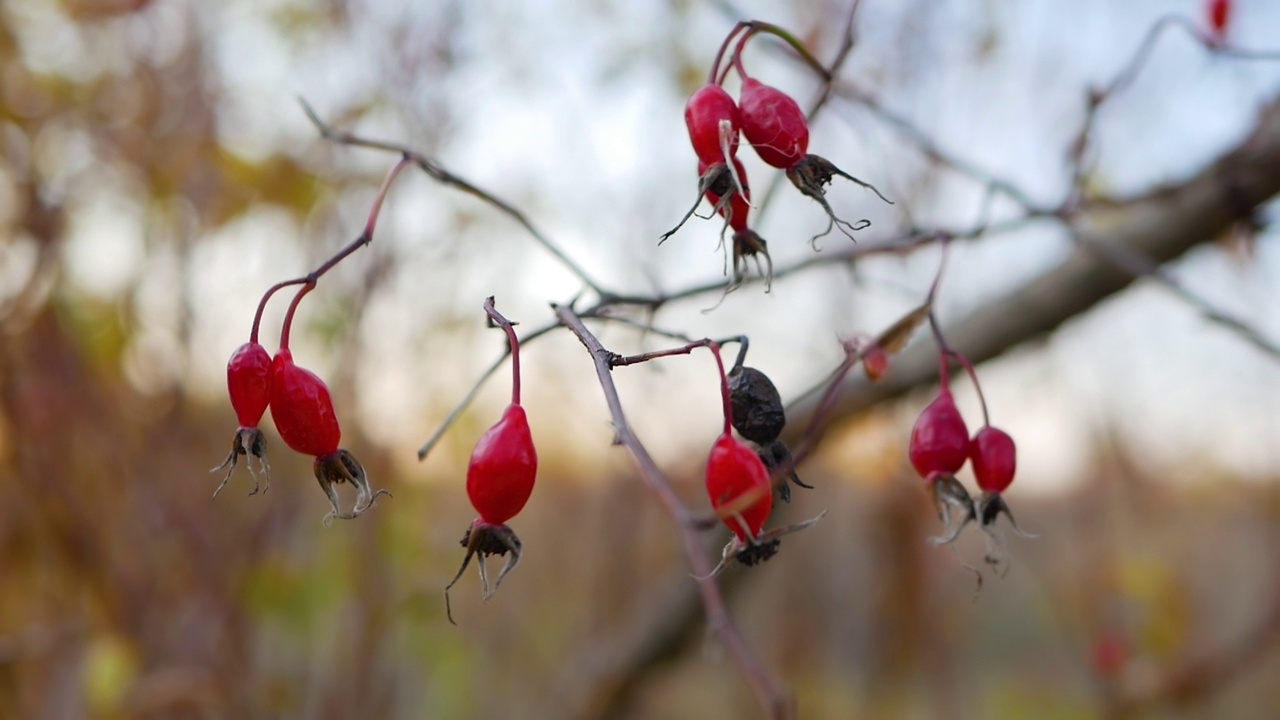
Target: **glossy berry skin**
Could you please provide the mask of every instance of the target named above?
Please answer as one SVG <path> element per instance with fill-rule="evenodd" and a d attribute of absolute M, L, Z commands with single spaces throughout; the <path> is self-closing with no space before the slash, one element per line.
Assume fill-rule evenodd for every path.
<path fill-rule="evenodd" d="M 1004 491 L 1013 481 L 1016 469 L 1016 446 L 1013 440 L 1006 432 L 986 425 L 972 439 L 969 446 L 969 455 L 977 482 L 980 488 L 986 492 L 997 493 Z"/>
<path fill-rule="evenodd" d="M 280 349 L 273 360 L 271 368 L 271 398 L 272 416 L 277 430 L 287 445 L 297 452 L 317 457 L 327 456 L 338 451 L 341 432 L 327 385 L 312 372 L 295 365 L 289 350 Z"/>
<path fill-rule="evenodd" d="M 772 166 L 783 169 L 789 169 L 797 165 L 806 156 L 809 136 L 806 116 L 794 99 L 777 89 L 749 78 L 742 83 L 739 107 L 743 134 L 752 145 L 762 160 Z"/>
<path fill-rule="evenodd" d="M 472 504 L 483 522 L 501 526 L 521 511 L 529 499 L 534 485 L 537 467 L 537 456 L 525 411 L 519 404 L 508 405 L 499 421 L 482 435 L 473 451 L 467 473 L 467 492 Z"/>
<path fill-rule="evenodd" d="M 707 84 L 692 95 L 686 105 L 685 118 L 692 145 L 698 158 L 709 165 L 726 161 L 721 146 L 721 121 L 727 121 L 730 129 L 729 156 L 735 155 L 739 144 L 740 115 L 737 106 L 730 95 L 719 85 Z"/>
<path fill-rule="evenodd" d="M 747 232 L 747 222 L 750 209 L 750 190 L 745 169 L 736 157 L 733 160 L 733 165 L 739 179 L 743 186 L 744 193 L 739 193 L 735 190 L 731 191 L 732 195 L 729 201 L 719 208 L 719 212 L 728 222 L 730 227 L 736 232 Z M 706 197 L 713 207 L 719 205 L 722 195 L 711 190 L 707 190 Z M 699 176 L 704 175 L 710 166 L 706 161 L 699 160 Z M 732 178 L 728 178 L 728 187 L 732 187 Z"/>
<path fill-rule="evenodd" d="M 711 450 L 706 471 L 706 487 L 713 508 L 719 513 L 723 508 L 722 520 L 741 542 L 748 543 L 758 537 L 772 510 L 773 497 L 769 473 L 758 455 L 741 442 L 726 433 L 719 437 Z M 747 536 L 735 513 L 742 518 L 751 534 Z M 752 497 L 756 498 L 744 507 L 739 507 L 739 503 Z"/>
<path fill-rule="evenodd" d="M 227 364 L 227 380 L 230 399 L 241 427 L 256 428 L 270 402 L 271 357 L 264 347 L 256 342 L 247 342 L 234 351 Z"/>
<path fill-rule="evenodd" d="M 922 413 L 912 430 L 909 447 L 909 458 L 916 471 L 923 477 L 927 479 L 936 474 L 954 474 L 962 468 L 969 454 L 969 437 L 967 428 L 950 392 L 945 389 Z"/>

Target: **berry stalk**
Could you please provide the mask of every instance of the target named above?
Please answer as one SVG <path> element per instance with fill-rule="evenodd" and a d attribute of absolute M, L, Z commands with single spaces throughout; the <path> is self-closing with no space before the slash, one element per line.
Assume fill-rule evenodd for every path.
<path fill-rule="evenodd" d="M 724 418 L 723 431 L 724 435 L 730 435 L 732 426 L 732 404 L 730 387 L 720 350 L 720 345 L 716 342 L 712 342 L 707 345 L 715 357 L 720 376 Z"/>
<path fill-rule="evenodd" d="M 371 242 L 383 202 L 393 181 L 413 160 L 405 153 L 401 159 L 386 175 L 374 199 L 365 227 L 357 238 L 341 249 L 333 256 L 305 276 L 279 282 L 272 286 L 265 292 L 258 305 L 251 328 L 250 342 L 258 342 L 260 325 L 267 304 L 273 295 L 281 289 L 295 285 L 307 285 L 311 287 L 302 291 L 295 297 L 293 305 L 315 285 L 319 278 L 355 251 Z M 292 305 L 282 331 L 282 348 L 288 346 L 283 338 L 287 336 L 293 312 Z"/>
<path fill-rule="evenodd" d="M 514 330 L 514 324 L 496 310 L 494 296 L 489 296 L 484 302 L 483 306 L 486 313 L 492 321 L 503 329 L 507 336 L 511 355 L 513 376 L 511 405 L 520 405 L 521 378 L 519 352 L 519 340 Z"/>

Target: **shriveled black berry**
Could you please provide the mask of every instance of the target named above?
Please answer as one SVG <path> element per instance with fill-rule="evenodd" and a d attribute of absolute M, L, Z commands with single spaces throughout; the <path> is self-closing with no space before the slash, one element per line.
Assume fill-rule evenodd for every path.
<path fill-rule="evenodd" d="M 732 409 L 732 425 L 743 437 L 760 445 L 766 444 L 776 439 L 781 433 L 785 424 L 784 408 L 778 390 L 765 374 L 751 367 L 736 367 L 728 375 Z"/>

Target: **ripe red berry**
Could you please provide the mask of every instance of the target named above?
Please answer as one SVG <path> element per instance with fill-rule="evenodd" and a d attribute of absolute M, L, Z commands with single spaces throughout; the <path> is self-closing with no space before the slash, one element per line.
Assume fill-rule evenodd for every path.
<path fill-rule="evenodd" d="M 252 428 L 257 426 L 269 404 L 270 396 L 271 356 L 261 344 L 252 341 L 244 344 L 235 350 L 227 364 L 227 379 L 230 398 L 241 427 Z"/>
<path fill-rule="evenodd" d="M 984 492 L 997 493 L 1004 491 L 1013 481 L 1016 469 L 1016 447 L 1012 438 L 1002 430 L 989 426 L 984 426 L 973 438 L 969 445 L 969 455 L 978 485 Z"/>
<path fill-rule="evenodd" d="M 537 456 L 526 415 L 522 407 L 513 403 L 506 408 L 501 419 L 480 438 L 472 454 L 467 475 L 467 493 L 482 522 L 494 525 L 503 525 L 524 507 L 533 489 L 537 467 Z"/>
<path fill-rule="evenodd" d="M 685 118 L 693 147 L 698 158 L 709 165 L 727 161 L 721 143 L 727 143 L 730 158 L 736 154 L 739 141 L 740 118 L 738 108 L 729 94 L 719 85 L 707 84 L 692 95 L 686 105 Z"/>
<path fill-rule="evenodd" d="M 271 356 L 257 341 L 250 341 L 237 348 L 229 359 L 227 367 L 227 378 L 229 395 L 239 423 L 229 454 L 221 465 L 211 470 L 215 472 L 227 468 L 226 475 L 213 494 L 215 498 L 229 481 L 236 468 L 240 455 L 246 456 L 246 464 L 255 480 L 255 486 L 250 495 L 258 493 L 257 471 L 253 468 L 252 459 L 257 458 L 269 489 L 269 468 L 266 458 L 266 444 L 264 435 L 257 427 L 270 401 L 271 373 Z"/>
<path fill-rule="evenodd" d="M 809 137 L 807 120 L 803 111 L 793 98 L 779 90 L 747 77 L 742 84 L 739 103 L 742 132 L 764 162 L 777 168 L 788 169 L 797 165 L 806 156 Z"/>
<path fill-rule="evenodd" d="M 724 522 L 743 544 L 749 544 L 758 537 L 772 510 L 773 494 L 771 489 L 769 472 L 757 454 L 727 433 L 723 433 L 716 441 L 709 456 L 706 474 L 706 487 L 712 505 Z"/>
<path fill-rule="evenodd" d="M 1209 0 L 1207 9 L 1209 22 L 1213 38 L 1216 42 L 1220 43 L 1224 41 L 1231 14 L 1231 0 Z"/>
<path fill-rule="evenodd" d="M 945 389 L 922 413 L 912 430 L 909 447 L 909 458 L 916 471 L 926 479 L 937 474 L 955 474 L 963 466 L 969 451 L 969 437 L 966 426 L 949 390 Z"/>
<path fill-rule="evenodd" d="M 280 349 L 271 364 L 271 404 L 274 422 L 278 432 L 287 445 L 297 452 L 318 457 L 331 455 L 339 449 L 341 432 L 327 385 L 311 371 L 295 366 L 289 349 Z"/>

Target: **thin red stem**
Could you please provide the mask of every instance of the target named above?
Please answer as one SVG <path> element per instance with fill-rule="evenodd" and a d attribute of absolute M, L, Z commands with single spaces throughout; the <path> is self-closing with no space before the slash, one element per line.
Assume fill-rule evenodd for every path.
<path fill-rule="evenodd" d="M 731 432 L 732 416 L 732 411 L 731 394 L 723 360 L 720 351 L 720 345 L 715 342 L 710 342 L 707 346 L 714 355 L 717 365 L 720 377 L 724 419 L 723 433 L 728 436 Z"/>
<path fill-rule="evenodd" d="M 270 287 L 264 294 L 257 307 L 251 329 L 250 342 L 258 343 L 261 320 L 268 302 L 275 292 L 289 286 L 304 283 L 308 281 L 308 277 L 303 277 L 280 282 Z"/>
<path fill-rule="evenodd" d="M 520 405 L 521 377 L 519 355 L 519 340 L 513 326 L 514 324 L 495 309 L 495 299 L 492 295 L 484 301 L 483 308 L 490 319 L 504 330 L 508 339 L 512 361 L 513 376 L 511 405 Z"/>
<path fill-rule="evenodd" d="M 974 366 L 965 355 L 949 348 L 945 353 L 952 357 L 964 367 L 972 381 L 979 399 L 984 421 L 984 426 L 990 426 L 988 409 L 983 391 Z"/>
<path fill-rule="evenodd" d="M 250 342 L 258 342 L 261 320 L 269 300 L 278 290 L 294 285 L 310 285 L 296 295 L 287 314 L 282 330 L 281 347 L 287 349 L 287 340 L 295 309 L 299 300 L 314 287 L 319 278 L 356 250 L 371 242 L 378 217 L 384 200 L 393 181 L 414 160 L 407 154 L 402 154 L 402 158 L 386 175 L 375 197 L 364 229 L 358 237 L 340 250 L 333 256 L 305 276 L 276 283 L 265 292 L 258 305 L 251 329 Z"/>
<path fill-rule="evenodd" d="M 726 36 L 713 61 L 707 83 L 710 84 L 718 84 L 717 78 L 720 73 L 720 66 L 725 52 L 735 36 L 744 29 L 752 25 L 752 23 L 744 21 L 736 24 L 732 30 Z"/>
<path fill-rule="evenodd" d="M 718 78 L 718 84 L 723 84 L 731 67 L 737 70 L 741 80 L 745 81 L 749 77 L 744 68 L 741 59 L 742 53 L 748 40 L 757 32 L 758 28 L 753 27 L 746 32 L 742 34 L 731 56 L 729 65 L 726 66 Z"/>
<path fill-rule="evenodd" d="M 283 322 L 280 340 L 280 350 L 289 350 L 289 342 L 292 325 L 296 310 L 302 298 L 312 290 L 316 284 L 314 280 L 309 280 L 303 286 L 295 295 L 288 308 Z"/>

